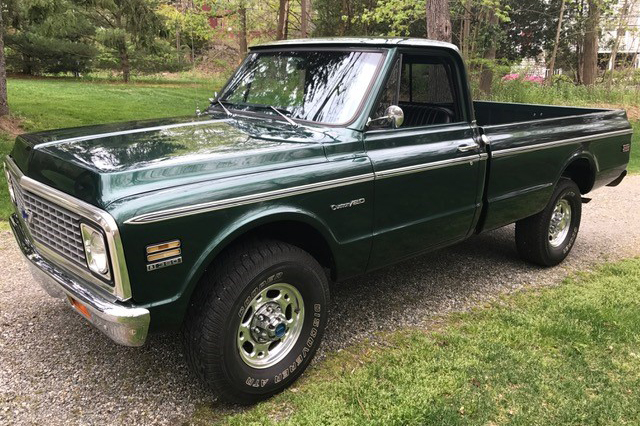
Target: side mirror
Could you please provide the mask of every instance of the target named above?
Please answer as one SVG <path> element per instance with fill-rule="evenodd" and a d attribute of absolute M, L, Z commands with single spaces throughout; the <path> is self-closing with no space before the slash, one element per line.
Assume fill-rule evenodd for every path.
<path fill-rule="evenodd" d="M 385 112 L 385 116 L 373 119 L 369 118 L 367 122 L 367 127 L 373 122 L 384 120 L 390 121 L 393 129 L 399 128 L 403 124 L 404 120 L 404 115 L 403 111 L 398 105 L 392 105 L 387 108 Z"/>

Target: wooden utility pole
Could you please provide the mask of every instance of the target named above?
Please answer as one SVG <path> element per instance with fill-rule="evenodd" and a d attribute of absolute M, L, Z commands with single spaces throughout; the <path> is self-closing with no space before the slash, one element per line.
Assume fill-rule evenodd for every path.
<path fill-rule="evenodd" d="M 0 2 L 0 117 L 9 115 L 9 109 L 7 97 L 6 72 L 6 68 L 4 52 L 4 40 L 3 42 L 4 26 L 3 22 L 2 11 L 3 6 Z"/>
<path fill-rule="evenodd" d="M 449 5 L 449 0 L 427 0 L 426 9 L 427 38 L 440 41 L 451 42 L 452 38 L 452 30 Z"/>
<path fill-rule="evenodd" d="M 556 58 L 563 20 L 563 16 L 565 8 L 565 0 L 562 0 L 559 16 L 555 39 L 554 47 L 552 53 L 549 66 L 549 73 L 547 83 L 551 86 L 554 73 L 555 65 Z"/>

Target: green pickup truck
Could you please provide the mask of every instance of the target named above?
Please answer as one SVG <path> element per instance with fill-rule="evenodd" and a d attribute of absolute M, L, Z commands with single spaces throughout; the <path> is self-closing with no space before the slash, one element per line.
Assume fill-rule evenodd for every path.
<path fill-rule="evenodd" d="M 329 281 L 337 282 L 515 222 L 517 250 L 525 260 L 544 266 L 556 265 L 568 255 L 577 237 L 585 194 L 601 186 L 618 184 L 626 174 L 632 132 L 625 111 L 472 101 L 463 60 L 455 46 L 428 39 L 312 39 L 271 43 L 253 47 L 242 64 L 206 110 L 196 116 L 47 131 L 19 136 L 4 165 L 15 210 L 10 222 L 17 241 L 36 278 L 51 295 L 63 297 L 70 306 L 118 344 L 141 346 L 150 332 L 180 330 L 188 363 L 213 393 L 233 402 L 252 403 L 286 388 L 305 370 L 319 345 L 329 317 Z"/>

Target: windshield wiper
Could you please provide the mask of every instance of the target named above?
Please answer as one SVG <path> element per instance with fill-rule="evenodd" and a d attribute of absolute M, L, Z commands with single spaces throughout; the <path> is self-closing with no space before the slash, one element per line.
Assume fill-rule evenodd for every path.
<path fill-rule="evenodd" d="M 269 107 L 283 118 L 291 125 L 294 127 L 299 127 L 299 124 L 297 123 L 289 117 L 287 116 L 279 110 L 279 109 L 272 106 L 269 106 Z"/>
<path fill-rule="evenodd" d="M 219 98 L 217 98 L 216 101 L 224 111 L 229 117 L 233 117 L 233 113 L 232 113 L 227 109 Z"/>

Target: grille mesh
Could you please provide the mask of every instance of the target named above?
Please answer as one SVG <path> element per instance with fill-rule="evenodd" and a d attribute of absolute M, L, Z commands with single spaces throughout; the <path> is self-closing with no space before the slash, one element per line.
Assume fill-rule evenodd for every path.
<path fill-rule="evenodd" d="M 30 233 L 35 240 L 67 258 L 86 268 L 85 256 L 80 228 L 80 217 L 75 214 L 29 192 L 24 190 L 11 178 L 11 184 L 13 188 L 17 204 L 26 220 Z"/>

